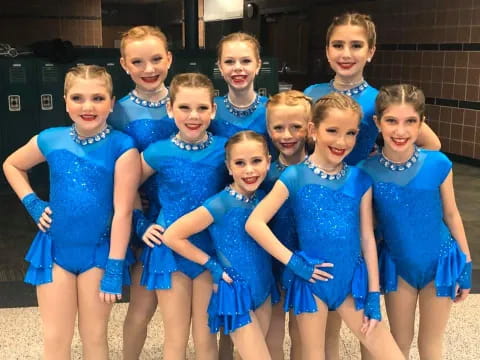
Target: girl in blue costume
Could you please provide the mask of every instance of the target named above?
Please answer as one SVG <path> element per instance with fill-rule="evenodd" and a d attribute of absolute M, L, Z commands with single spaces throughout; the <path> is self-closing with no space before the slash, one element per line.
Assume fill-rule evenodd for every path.
<path fill-rule="evenodd" d="M 289 271 L 285 274 L 286 293 L 285 310 L 293 309 L 296 314 L 302 345 L 302 360 L 324 359 L 324 339 L 328 310 L 336 310 L 352 331 L 374 356 L 381 358 L 389 353 L 389 359 L 404 359 L 387 328 L 381 323 L 376 245 L 373 234 L 371 178 L 358 168 L 348 166 L 343 160 L 353 148 L 362 113 L 358 104 L 348 96 L 336 92 L 319 99 L 312 110 L 312 121 L 308 126 L 315 143 L 315 150 L 304 163 L 287 167 L 271 191 L 252 213 L 246 225 L 246 231 L 277 259 L 287 266 Z M 293 210 L 300 251 L 293 252 L 283 245 L 266 225 L 288 199 Z M 320 270 L 328 266 L 328 272 Z"/>
<path fill-rule="evenodd" d="M 165 329 L 164 359 L 185 359 L 191 323 L 196 355 L 200 359 L 216 359 L 218 355 L 216 337 L 209 332 L 207 324 L 207 309 L 212 283 L 211 275 L 201 266 L 186 259 L 161 243 L 162 231 L 183 215 L 199 206 L 208 198 L 224 187 L 227 181 L 227 176 L 224 161 L 224 146 L 226 139 L 212 135 L 206 131 L 215 114 L 214 91 L 211 81 L 202 74 L 194 73 L 176 75 L 170 85 L 170 99 L 167 105 L 169 116 L 174 118 L 178 133 L 169 139 L 156 142 L 149 146 L 142 154 L 142 180 L 146 180 L 155 173 L 158 178 L 158 199 L 162 206 L 156 224 L 150 225 L 147 218 L 137 222 L 137 233 L 148 246 L 142 254 L 143 268 L 141 283 L 149 290 L 155 289 Z M 191 241 L 209 254 L 213 252 L 213 246 L 207 232 L 203 232 L 192 237 Z"/>
<path fill-rule="evenodd" d="M 133 204 L 140 175 L 139 155 L 131 138 L 107 126 L 106 119 L 113 107 L 112 86 L 111 78 L 104 68 L 93 65 L 75 67 L 68 71 L 65 80 L 65 92 L 66 109 L 74 123 L 73 127 L 61 127 L 44 130 L 7 158 L 4 164 L 5 176 L 41 231 L 36 236 L 26 258 L 31 263 L 24 281 L 37 286 L 37 295 L 44 333 L 44 359 L 71 358 L 71 345 L 77 314 L 84 359 L 108 359 L 107 323 L 113 302 L 121 298 L 122 286 L 128 279 L 125 258 L 129 237 Z M 27 175 L 29 169 L 46 160 L 50 169 L 50 198 L 49 202 L 39 199 L 30 186 Z"/>
<path fill-rule="evenodd" d="M 336 75 L 330 82 L 312 85 L 305 89 L 304 93 L 315 101 L 319 98 L 331 92 L 339 92 L 350 96 L 360 104 L 363 114 L 355 147 L 345 160 L 348 165 L 355 165 L 360 161 L 367 158 L 374 148 L 378 134 L 378 130 L 373 119 L 376 98 L 378 90 L 370 86 L 364 79 L 363 74 L 365 66 L 372 60 L 376 49 L 376 34 L 375 25 L 368 15 L 356 13 L 346 13 L 334 18 L 327 31 L 326 38 L 326 56 L 331 68 Z M 339 360 L 339 336 L 341 323 L 339 315 L 334 312 L 329 314 L 326 337 L 327 347 L 326 345 L 327 359 L 332 360 Z M 417 140 L 417 145 L 426 148 L 436 150 L 440 149 L 440 142 L 438 138 L 426 123 L 423 123 L 421 135 Z"/>
<path fill-rule="evenodd" d="M 166 230 L 163 240 L 178 252 L 209 269 L 216 285 L 208 307 L 210 331 L 215 334 L 222 327 L 225 334 L 229 334 L 243 360 L 265 360 L 271 359 L 265 340 L 270 320 L 272 291 L 275 292 L 274 279 L 271 270 L 271 258 L 245 231 L 245 222 L 255 206 L 262 197 L 261 190 L 256 191 L 266 175 L 270 162 L 267 143 L 261 135 L 252 131 L 242 131 L 231 137 L 226 144 L 226 163 L 230 174 L 233 178 L 233 183 L 217 194 L 210 198 L 195 210 L 181 218 Z M 212 238 L 216 256 L 206 253 L 187 240 L 192 235 L 204 231 L 207 227 Z"/>
<path fill-rule="evenodd" d="M 260 45 L 255 37 L 245 33 L 237 32 L 228 35 L 222 38 L 217 46 L 218 52 L 218 66 L 221 73 L 228 86 L 228 91 L 226 95 L 214 98 L 217 108 L 216 118 L 212 121 L 210 128 L 213 134 L 228 137 L 242 130 L 252 130 L 267 137 L 267 131 L 265 121 L 265 105 L 267 98 L 256 93 L 254 89 L 254 81 L 260 70 L 261 65 L 260 52 Z"/>
<path fill-rule="evenodd" d="M 166 103 L 168 99 L 168 90 L 165 86 L 164 82 L 172 62 L 172 56 L 168 49 L 167 37 L 158 28 L 149 26 L 138 26 L 130 29 L 123 34 L 120 47 L 121 53 L 120 63 L 135 84 L 135 89 L 118 101 L 108 119 L 109 123 L 115 128 L 124 132 L 132 137 L 135 141 L 137 149 L 142 152 L 152 143 L 156 141 L 169 138 L 176 130 L 173 120 L 169 118 L 166 109 Z M 148 324 L 154 314 L 157 304 L 155 293 L 147 290 L 140 283 L 142 268 L 141 262 L 136 262 L 132 267 L 132 284 L 130 288 L 130 300 L 123 331 L 123 360 L 135 360 L 139 358 L 146 338 Z M 152 176 L 141 188 L 141 192 L 148 202 L 147 218 L 151 221 L 155 221 L 158 215 L 160 207 L 157 198 L 158 181 L 156 176 Z M 138 259 L 142 246 L 142 242 L 134 238 L 132 244 Z M 139 213 L 134 211 L 134 221 Z"/>
<path fill-rule="evenodd" d="M 453 186 L 452 164 L 445 155 L 437 151 L 418 149 L 415 144 L 425 117 L 425 99 L 421 90 L 411 85 L 395 85 L 381 89 L 376 101 L 376 121 L 385 141 L 382 152 L 363 162 L 360 166 L 373 177 L 374 206 L 376 218 L 383 230 L 383 242 L 379 260 L 381 287 L 386 294 L 385 299 L 392 334 L 407 359 L 413 338 L 416 305 L 418 300 L 420 313 L 418 344 L 421 359 L 442 359 L 442 341 L 452 303 L 464 300 L 470 292 L 472 263 L 463 225 L 455 200 Z"/>
<path fill-rule="evenodd" d="M 365 66 L 372 60 L 376 47 L 376 36 L 375 25 L 369 16 L 357 13 L 346 13 L 334 18 L 327 31 L 326 38 L 326 56 L 331 68 L 335 73 L 335 77 L 330 82 L 312 85 L 305 89 L 304 93 L 315 101 L 326 94 L 333 92 L 340 92 L 351 97 L 359 103 L 362 108 L 363 114 L 355 147 L 345 160 L 351 166 L 366 158 L 373 151 L 378 132 L 377 128 L 373 120 L 375 101 L 378 90 L 370 86 L 364 79 L 363 74 Z M 421 136 L 416 143 L 420 146 L 437 150 L 440 146 L 439 139 L 426 123 L 424 122 Z"/>
<path fill-rule="evenodd" d="M 270 139 L 279 153 L 278 159 L 272 163 L 262 186 L 268 193 L 286 168 L 304 161 L 306 157 L 306 144 L 307 134 L 311 113 L 311 104 L 310 99 L 297 90 L 290 90 L 273 95 L 267 103 L 267 126 Z M 281 301 L 272 307 L 272 316 L 266 342 L 273 360 L 284 360 L 284 353 L 283 346 L 285 334 L 285 312 Z M 287 201 L 281 208 L 269 224 L 273 232 L 286 247 L 293 251 L 298 249 L 297 239 L 292 210 Z M 291 340 L 290 359 L 301 359 L 301 349 L 298 328 L 292 311 L 289 315 L 289 332 Z M 280 286 L 284 267 L 279 261 L 273 260 L 273 270 L 276 281 Z"/>

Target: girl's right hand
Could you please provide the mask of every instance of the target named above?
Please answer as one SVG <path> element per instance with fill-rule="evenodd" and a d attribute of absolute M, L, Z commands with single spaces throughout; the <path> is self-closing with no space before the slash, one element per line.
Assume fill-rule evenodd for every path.
<path fill-rule="evenodd" d="M 51 225 L 52 221 L 51 214 L 52 216 L 52 211 L 48 205 L 44 210 L 42 214 L 39 219 L 39 221 L 37 224 L 38 228 L 43 232 L 47 232 Z"/>
<path fill-rule="evenodd" d="M 163 238 L 164 228 L 161 226 L 157 224 L 153 224 L 149 226 L 145 232 L 142 237 L 142 241 L 148 246 L 152 248 L 156 245 L 161 245 L 163 240 Z"/>

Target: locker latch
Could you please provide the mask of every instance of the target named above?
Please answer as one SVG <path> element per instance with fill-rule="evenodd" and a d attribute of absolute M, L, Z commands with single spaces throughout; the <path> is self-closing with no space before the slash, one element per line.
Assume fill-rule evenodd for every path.
<path fill-rule="evenodd" d="M 53 99 L 52 94 L 41 94 L 41 109 L 44 110 L 52 110 L 53 108 Z"/>
<path fill-rule="evenodd" d="M 8 103 L 9 111 L 21 111 L 21 106 L 20 95 L 9 95 L 8 98 Z"/>

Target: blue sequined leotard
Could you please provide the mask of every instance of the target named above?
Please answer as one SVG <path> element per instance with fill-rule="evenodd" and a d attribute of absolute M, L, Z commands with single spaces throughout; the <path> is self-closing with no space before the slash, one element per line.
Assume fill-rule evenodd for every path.
<path fill-rule="evenodd" d="M 156 222 L 165 228 L 182 216 L 198 207 L 208 198 L 224 187 L 227 181 L 227 175 L 224 161 L 225 157 L 224 146 L 226 139 L 210 135 L 207 140 L 198 150 L 192 149 L 191 145 L 183 143 L 175 143 L 175 138 L 159 141 L 149 146 L 142 154 L 146 163 L 157 172 L 159 184 L 157 198 L 162 206 Z M 153 248 L 146 247 L 142 254 L 142 261 L 144 265 L 141 282 L 148 290 L 161 289 L 169 289 L 171 285 L 171 272 L 180 271 L 193 279 L 204 271 L 203 267 L 180 256 L 162 244 Z M 190 240 L 198 247 L 210 254 L 214 249 L 207 231 L 191 236 Z"/>
<path fill-rule="evenodd" d="M 167 97 L 158 102 L 152 102 L 140 99 L 131 93 L 116 102 L 113 113 L 109 116 L 108 121 L 114 128 L 123 132 L 131 136 L 135 141 L 137 147 L 140 152 L 144 151 L 152 143 L 160 140 L 167 139 L 178 130 L 175 125 L 173 119 L 169 118 L 166 109 Z M 159 213 L 160 207 L 156 197 L 158 185 L 158 181 L 156 176 L 152 176 L 143 184 L 140 190 L 144 193 L 149 202 L 149 206 L 146 216 L 151 221 L 155 221 Z"/>
<path fill-rule="evenodd" d="M 212 295 L 209 307 L 209 325 L 212 332 L 217 332 L 221 326 L 226 334 L 231 332 L 251 322 L 249 312 L 261 306 L 274 291 L 274 281 L 271 269 L 271 256 L 248 235 L 245 230 L 245 223 L 263 193 L 261 190 L 257 191 L 256 198 L 248 200 L 237 194 L 231 188 L 227 188 L 216 195 L 207 200 L 203 205 L 213 217 L 214 221 L 208 229 L 214 244 L 217 259 L 234 281 L 232 286 L 220 280 L 218 291 Z"/>
<path fill-rule="evenodd" d="M 38 232 L 26 257 L 31 264 L 25 278 L 26 282 L 36 285 L 52 281 L 52 271 L 53 263 L 76 275 L 95 267 L 104 268 L 109 254 L 110 238 L 110 229 L 113 213 L 113 200 L 115 165 L 118 158 L 127 151 L 135 147 L 133 140 L 123 133 L 112 130 L 101 140 L 84 146 L 75 142 L 70 133 L 71 127 L 60 127 L 43 130 L 37 137 L 38 147 L 48 163 L 50 171 L 50 198 L 49 205 L 52 211 L 52 223 L 48 232 Z"/>
<path fill-rule="evenodd" d="M 451 163 L 446 156 L 437 151 L 416 149 L 416 154 L 404 165 L 397 165 L 388 161 L 380 154 L 361 162 L 360 166 L 372 176 L 374 182 L 373 189 L 375 215 L 383 231 L 383 242 L 379 262 L 381 286 L 384 292 L 396 291 L 397 287 L 397 275 L 417 289 L 421 289 L 434 280 L 438 296 L 448 296 L 455 297 L 455 283 L 459 276 L 465 262 L 465 256 L 459 249 L 443 219 L 443 211 L 440 187 L 451 170 Z"/>
<path fill-rule="evenodd" d="M 287 188 L 289 192 L 289 200 L 293 209 L 301 254 L 307 259 L 317 259 L 313 263 L 329 262 L 334 264 L 333 268 L 325 269 L 335 277 L 328 281 L 318 281 L 311 283 L 293 275 L 289 280 L 287 275 L 291 274 L 288 269 L 285 275 L 287 291 L 285 302 L 285 310 L 294 309 L 295 313 L 310 312 L 318 311 L 312 293 L 325 303 L 330 310 L 334 310 L 340 306 L 350 293 L 356 301 L 357 308 L 362 308 L 362 303 L 367 290 L 367 277 L 365 264 L 362 257 L 360 243 L 360 204 L 363 196 L 371 186 L 371 179 L 367 174 L 355 167 L 346 167 L 343 176 L 337 179 L 329 180 L 310 163 L 306 162 L 301 164 L 289 166 L 282 174 L 279 179 Z"/>
<path fill-rule="evenodd" d="M 373 117 L 375 113 L 375 100 L 378 94 L 378 90 L 370 86 L 365 82 L 357 88 L 352 89 L 348 95 L 360 104 L 363 113 L 363 117 L 360 124 L 360 130 L 357 136 L 356 144 L 350 154 L 345 158 L 346 164 L 355 165 L 360 161 L 367 158 L 374 146 L 378 134 L 378 130 L 374 122 Z M 312 97 L 314 102 L 324 95 L 336 91 L 331 83 L 325 83 L 312 85 L 304 90 L 305 95 Z M 346 91 L 341 91 L 342 93 L 346 93 Z"/>

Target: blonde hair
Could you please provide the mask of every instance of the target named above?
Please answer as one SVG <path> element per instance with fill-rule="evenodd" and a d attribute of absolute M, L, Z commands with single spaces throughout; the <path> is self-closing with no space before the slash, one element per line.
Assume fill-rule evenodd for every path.
<path fill-rule="evenodd" d="M 352 13 L 347 12 L 339 16 L 334 17 L 327 31 L 326 36 L 326 45 L 329 46 L 330 41 L 332 34 L 334 30 L 337 26 L 348 25 L 360 26 L 364 29 L 367 37 L 367 41 L 369 49 L 373 49 L 376 44 L 376 32 L 374 23 L 369 15 L 362 14 L 354 12 Z"/>
<path fill-rule="evenodd" d="M 351 97 L 341 93 L 336 92 L 332 92 L 318 99 L 313 107 L 312 114 L 312 121 L 315 127 L 318 127 L 321 122 L 328 116 L 328 111 L 331 109 L 336 109 L 340 110 L 345 111 L 349 110 L 354 112 L 358 117 L 359 122 L 363 115 L 360 105 L 354 100 Z"/>
<path fill-rule="evenodd" d="M 93 79 L 98 79 L 103 81 L 106 89 L 111 98 L 113 95 L 113 84 L 111 76 L 104 67 L 96 65 L 79 65 L 69 69 L 66 74 L 64 84 L 64 93 L 65 97 L 77 78 L 88 80 Z"/>
<path fill-rule="evenodd" d="M 221 38 L 217 45 L 217 53 L 218 59 L 220 62 L 223 49 L 223 45 L 227 42 L 235 41 L 246 42 L 250 43 L 254 51 L 257 61 L 261 60 L 260 59 L 260 44 L 258 40 L 253 36 L 249 34 L 242 32 L 236 32 L 225 36 Z"/>
<path fill-rule="evenodd" d="M 262 146 L 264 150 L 265 156 L 268 157 L 269 155 L 268 145 L 266 140 L 264 136 L 251 130 L 245 130 L 236 133 L 228 139 L 224 147 L 225 147 L 226 161 L 228 162 L 230 159 L 230 153 L 234 145 L 246 141 L 251 140 L 259 142 Z"/>
<path fill-rule="evenodd" d="M 302 106 L 305 112 L 305 117 L 306 121 L 310 121 L 312 103 L 312 99 L 301 92 L 297 90 L 288 90 L 276 94 L 270 97 L 266 105 L 267 121 L 267 125 L 270 120 L 269 114 L 272 108 L 276 106 L 282 105 L 289 106 Z"/>
<path fill-rule="evenodd" d="M 208 91 L 212 104 L 214 100 L 214 87 L 212 81 L 208 77 L 203 74 L 199 73 L 182 73 L 174 76 L 170 84 L 169 91 L 170 101 L 173 105 L 180 87 L 197 88 L 204 88 Z"/>
<path fill-rule="evenodd" d="M 383 87 L 380 89 L 375 102 L 375 108 L 378 119 L 380 122 L 384 112 L 389 106 L 395 104 L 410 104 L 418 114 L 422 122 L 425 115 L 425 97 L 422 90 L 413 85 L 407 84 L 399 84 L 397 85 L 392 85 Z"/>
<path fill-rule="evenodd" d="M 124 57 L 125 55 L 125 47 L 129 41 L 142 40 L 149 36 L 157 37 L 164 43 L 165 49 L 168 52 L 168 43 L 166 35 L 157 27 L 145 25 L 141 25 L 143 26 L 138 26 L 131 28 L 127 31 L 122 34 L 121 39 L 120 48 L 121 56 Z"/>

